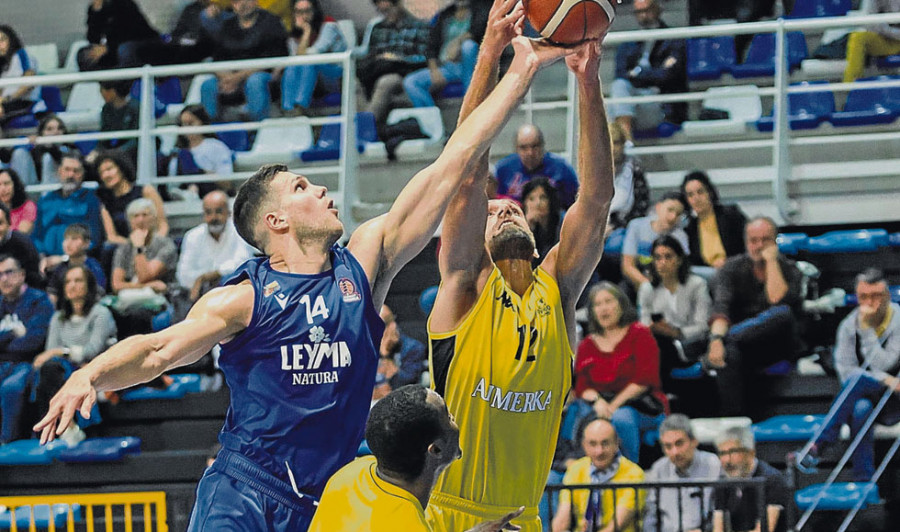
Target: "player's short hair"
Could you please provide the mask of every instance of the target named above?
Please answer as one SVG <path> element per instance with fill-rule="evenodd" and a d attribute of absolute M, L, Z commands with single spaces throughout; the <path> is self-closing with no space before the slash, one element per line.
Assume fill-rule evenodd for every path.
<path fill-rule="evenodd" d="M 410 481 L 419 476 L 424 469 L 426 453 L 429 446 L 443 434 L 442 420 L 446 414 L 434 405 L 427 402 L 428 390 L 420 385 L 407 385 L 391 392 L 372 407 L 366 426 L 365 436 L 368 444 L 378 462 L 379 466 Z"/>
<path fill-rule="evenodd" d="M 731 441 L 738 441 L 743 449 L 751 450 L 755 450 L 755 438 L 750 426 L 733 426 L 725 429 L 716 436 L 715 443 L 717 447 L 721 446 L 723 443 Z"/>
<path fill-rule="evenodd" d="M 235 227 L 240 236 L 254 247 L 264 252 L 267 239 L 264 235 L 256 235 L 256 228 L 261 208 L 266 201 L 269 192 L 268 187 L 273 178 L 279 173 L 289 171 L 285 164 L 269 164 L 261 167 L 245 182 L 240 186 L 233 205 L 233 215 Z"/>
<path fill-rule="evenodd" d="M 688 437 L 692 440 L 696 440 L 691 424 L 690 418 L 683 414 L 671 414 L 665 418 L 663 422 L 660 425 L 658 432 L 661 435 L 667 432 L 674 431 L 680 431 L 685 432 Z"/>
<path fill-rule="evenodd" d="M 92 241 L 91 233 L 89 228 L 86 224 L 77 222 L 68 225 L 65 230 L 63 236 L 65 238 L 74 237 L 79 237 L 86 241 Z"/>

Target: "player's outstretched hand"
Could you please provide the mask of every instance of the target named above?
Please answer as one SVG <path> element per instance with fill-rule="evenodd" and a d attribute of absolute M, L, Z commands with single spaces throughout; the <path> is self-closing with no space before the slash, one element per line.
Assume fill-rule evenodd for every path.
<path fill-rule="evenodd" d="M 510 523 L 511 521 L 519 516 L 524 512 L 525 508 L 523 505 L 518 510 L 511 512 L 496 520 L 484 522 L 469 530 L 466 532 L 489 532 L 512 531 L 516 531 L 521 530 L 521 527 Z"/>
<path fill-rule="evenodd" d="M 521 36 L 517 36 L 512 40 L 512 44 L 515 51 L 515 56 L 514 60 L 522 60 L 536 68 L 540 68 L 550 64 L 565 56 L 574 54 L 579 48 L 565 47 L 556 45 L 544 39 L 532 39 Z"/>
<path fill-rule="evenodd" d="M 76 412 L 80 411 L 83 418 L 89 418 L 91 410 L 97 399 L 97 392 L 84 372 L 80 370 L 73 373 L 56 395 L 51 399 L 48 412 L 32 429 L 41 433 L 40 441 L 42 445 L 51 441 L 64 432 L 68 427 Z"/>
<path fill-rule="evenodd" d="M 579 80 L 599 80 L 599 68 L 602 51 L 600 40 L 591 40 L 580 44 L 575 47 L 575 52 L 565 58 L 567 66 Z"/>
<path fill-rule="evenodd" d="M 513 38 L 521 34 L 525 11 L 521 0 L 495 0 L 489 12 L 486 32 L 481 46 L 498 57 L 505 47 L 510 44 Z"/>

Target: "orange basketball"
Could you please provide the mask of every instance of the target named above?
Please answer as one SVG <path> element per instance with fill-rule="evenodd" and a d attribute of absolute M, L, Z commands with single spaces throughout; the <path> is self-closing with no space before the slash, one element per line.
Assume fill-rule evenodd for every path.
<path fill-rule="evenodd" d="M 546 39 L 558 44 L 575 44 L 591 39 L 601 38 L 615 19 L 617 0 L 524 0 L 526 16 L 531 25 Z"/>

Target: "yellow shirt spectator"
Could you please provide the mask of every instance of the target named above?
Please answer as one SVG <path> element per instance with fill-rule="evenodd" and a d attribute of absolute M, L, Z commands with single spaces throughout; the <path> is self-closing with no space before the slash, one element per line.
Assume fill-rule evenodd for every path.
<path fill-rule="evenodd" d="M 614 490 L 608 489 L 600 492 L 602 519 L 602 526 L 606 527 L 615 515 L 615 509 L 624 507 L 634 511 L 643 508 L 646 497 L 646 492 L 642 490 L 637 490 L 637 498 L 633 489 L 621 489 L 615 491 L 616 500 L 614 505 Z M 573 514 L 578 519 L 574 531 L 583 532 L 583 522 L 587 509 L 590 492 L 586 490 L 564 490 L 559 492 L 559 502 L 560 506 L 572 504 Z M 644 481 L 644 472 L 639 466 L 620 455 L 618 469 L 608 482 L 615 483 L 635 483 Z M 591 484 L 591 459 L 586 456 L 574 462 L 568 469 L 563 479 L 563 484 Z M 635 532 L 633 524 L 623 528 L 620 532 Z"/>

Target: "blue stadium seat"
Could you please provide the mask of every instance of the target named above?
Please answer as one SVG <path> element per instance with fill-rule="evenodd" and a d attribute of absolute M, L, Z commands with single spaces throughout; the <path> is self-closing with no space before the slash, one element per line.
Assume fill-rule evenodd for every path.
<path fill-rule="evenodd" d="M 838 482 L 825 488 L 825 493 L 816 507 L 819 510 L 851 510 L 862 499 L 870 483 L 856 483 L 852 482 L 846 483 Z M 825 486 L 824 484 L 814 484 L 795 492 L 795 502 L 802 512 L 811 507 Z M 865 498 L 863 508 L 871 504 L 877 504 L 880 499 L 877 485 L 872 485 Z"/>
<path fill-rule="evenodd" d="M 59 87 L 55 86 L 48 86 L 41 86 L 41 97 L 45 104 L 48 111 L 55 113 L 61 112 L 65 110 L 65 108 Z"/>
<path fill-rule="evenodd" d="M 900 304 L 900 285 L 888 286 L 888 290 L 891 301 Z M 857 296 L 853 293 L 848 293 L 845 297 L 845 305 L 850 306 L 858 304 Z"/>
<path fill-rule="evenodd" d="M 860 88 L 850 91 L 843 111 L 833 113 L 830 122 L 837 127 L 885 124 L 892 123 L 900 113 L 900 87 L 892 88 Z M 859 79 L 860 82 L 894 80 L 900 78 L 896 76 L 880 76 L 876 77 Z"/>
<path fill-rule="evenodd" d="M 233 131 L 219 131 L 215 135 L 233 151 L 238 152 L 242 152 L 249 151 L 251 148 L 249 133 L 245 130 L 237 130 Z"/>
<path fill-rule="evenodd" d="M 301 151 L 299 155 L 302 161 L 307 162 L 338 159 L 341 139 L 341 128 L 339 123 L 330 123 L 323 125 L 315 145 L 308 149 Z M 359 112 L 356 116 L 354 121 L 357 129 L 357 148 L 359 153 L 363 153 L 366 143 L 378 142 L 375 120 L 373 114 L 369 112 Z"/>
<path fill-rule="evenodd" d="M 121 399 L 127 401 L 158 399 L 177 399 L 182 398 L 189 393 L 197 393 L 201 391 L 201 376 L 194 374 L 178 374 L 169 376 L 174 380 L 169 386 L 164 389 L 160 389 L 146 386 L 124 392 Z"/>
<path fill-rule="evenodd" d="M 604 248 L 604 254 L 611 255 L 617 255 L 621 254 L 624 242 L 625 232 L 626 232 L 625 228 L 619 228 L 612 231 L 610 235 L 607 239 Z"/>
<path fill-rule="evenodd" d="M 714 80 L 730 70 L 736 63 L 734 36 L 718 36 L 716 37 L 695 38 L 687 40 L 687 72 L 689 80 Z"/>
<path fill-rule="evenodd" d="M 883 229 L 862 229 L 860 230 L 852 230 L 832 231 L 817 237 L 810 237 L 803 247 L 807 252 L 820 254 L 865 252 L 874 251 L 881 247 L 886 247 L 890 244 L 887 231 Z"/>
<path fill-rule="evenodd" d="M 320 97 L 313 100 L 311 104 L 311 108 L 324 107 L 336 107 L 341 105 L 341 94 L 338 90 L 337 92 L 330 92 Z"/>
<path fill-rule="evenodd" d="M 802 249 L 809 237 L 804 233 L 779 233 L 776 240 L 779 250 L 782 254 L 793 255 L 797 254 Z"/>
<path fill-rule="evenodd" d="M 46 504 L 34 505 L 34 518 L 35 526 L 39 529 L 45 529 L 49 527 L 50 519 L 50 506 Z M 61 530 L 66 524 L 68 517 L 69 505 L 65 504 L 54 504 L 52 512 L 53 516 L 53 523 L 57 530 Z M 20 530 L 28 530 L 31 522 L 31 506 L 22 506 L 15 509 L 15 519 L 16 527 Z M 0 530 L 7 530 L 11 528 L 11 517 L 9 509 L 4 509 L 0 514 Z M 79 504 L 72 504 L 73 522 L 80 523 L 84 521 L 82 509 Z"/>
<path fill-rule="evenodd" d="M 891 233 L 889 236 L 889 245 L 892 247 L 900 247 L 900 232 L 896 232 L 898 233 Z"/>
<path fill-rule="evenodd" d="M 63 450 L 67 448 L 67 443 L 57 440 L 42 446 L 37 438 L 10 442 L 0 447 L 0 465 L 42 465 L 52 463 L 55 457 Z"/>
<path fill-rule="evenodd" d="M 828 120 L 835 111 L 834 96 L 830 90 L 818 92 L 788 93 L 788 117 L 790 129 L 797 130 L 814 129 L 824 122 Z M 774 120 L 771 115 L 761 118 L 757 123 L 757 129 L 762 132 L 771 132 L 774 128 Z M 806 86 L 826 84 L 826 81 L 817 81 L 809 82 L 803 81 L 792 86 Z"/>
<path fill-rule="evenodd" d="M 896 68 L 900 67 L 900 54 L 896 55 L 881 57 L 877 58 L 876 62 L 877 68 L 888 69 Z"/>
<path fill-rule="evenodd" d="M 440 94 L 440 99 L 462 98 L 465 93 L 465 89 L 462 82 L 451 82 L 446 85 L 442 90 Z"/>
<path fill-rule="evenodd" d="M 107 462 L 120 460 L 127 455 L 135 455 L 141 453 L 141 439 L 136 437 L 106 437 L 104 438 L 93 438 L 84 440 L 74 447 L 65 449 L 58 453 L 57 459 L 64 463 Z"/>
<path fill-rule="evenodd" d="M 680 125 L 668 122 L 661 122 L 656 128 L 647 130 L 635 130 L 633 133 L 635 140 L 642 140 L 660 138 L 669 138 L 681 129 Z"/>
<path fill-rule="evenodd" d="M 83 154 L 87 154 L 97 147 L 98 141 L 96 140 L 83 140 L 81 141 L 74 141 L 73 143 L 79 150 Z M 89 131 L 80 131 L 80 133 L 86 133 Z M 96 132 L 95 130 L 91 132 Z"/>
<path fill-rule="evenodd" d="M 750 44 L 745 62 L 739 65 L 735 65 L 731 70 L 733 77 L 738 78 L 773 76 L 775 72 L 775 34 L 756 34 Z M 808 50 L 805 38 L 802 32 L 789 32 L 786 39 L 789 70 L 793 70 L 800 66 L 801 62 L 808 57 Z"/>
<path fill-rule="evenodd" d="M 436 285 L 427 288 L 422 291 L 418 300 L 420 308 L 425 315 L 429 315 L 434 305 L 435 300 L 439 287 Z"/>
<path fill-rule="evenodd" d="M 829 17 L 844 16 L 852 7 L 851 0 L 797 0 L 791 12 L 786 18 L 791 19 L 808 18 Z"/>
<path fill-rule="evenodd" d="M 824 420 L 824 415 L 783 415 L 773 417 L 751 426 L 757 442 L 806 441 L 814 435 Z"/>

